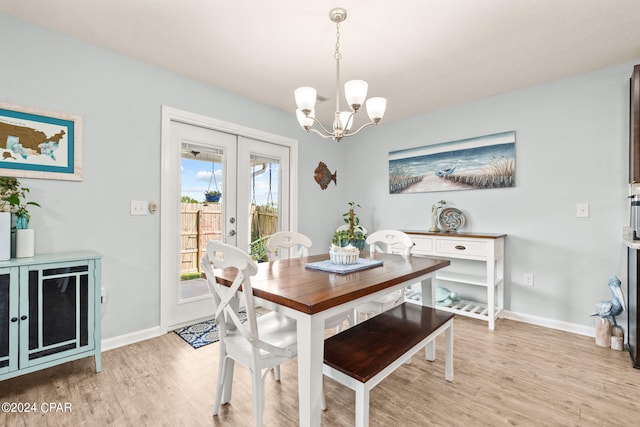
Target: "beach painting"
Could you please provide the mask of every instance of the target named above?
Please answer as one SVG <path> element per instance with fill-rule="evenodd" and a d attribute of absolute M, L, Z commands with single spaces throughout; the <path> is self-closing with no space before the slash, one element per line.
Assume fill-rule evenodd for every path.
<path fill-rule="evenodd" d="M 515 187 L 515 130 L 501 133 L 389 152 L 389 194 L 398 194 Z"/>

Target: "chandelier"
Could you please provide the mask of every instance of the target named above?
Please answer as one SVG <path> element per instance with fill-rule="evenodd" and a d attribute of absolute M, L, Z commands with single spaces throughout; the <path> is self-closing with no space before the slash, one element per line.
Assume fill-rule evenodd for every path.
<path fill-rule="evenodd" d="M 297 106 L 296 115 L 299 123 L 306 132 L 312 131 L 324 138 L 331 138 L 338 142 L 344 137 L 355 135 L 364 128 L 373 125 L 377 125 L 383 117 L 386 107 L 386 99 L 379 97 L 366 99 L 368 87 L 367 82 L 362 80 L 351 80 L 345 83 L 344 88 L 345 98 L 351 111 L 340 111 L 340 61 L 342 57 L 339 49 L 340 45 L 340 23 L 346 20 L 347 14 L 344 8 L 334 8 L 329 13 L 330 20 L 336 23 L 336 41 L 334 57 L 336 61 L 336 83 L 335 114 L 332 130 L 329 130 L 315 118 L 315 106 L 317 97 L 316 90 L 311 87 L 301 87 L 295 90 L 295 98 Z M 366 110 L 371 121 L 362 125 L 356 131 L 351 131 L 355 115 L 366 100 Z M 318 125 L 321 130 L 313 128 L 314 123 Z"/>

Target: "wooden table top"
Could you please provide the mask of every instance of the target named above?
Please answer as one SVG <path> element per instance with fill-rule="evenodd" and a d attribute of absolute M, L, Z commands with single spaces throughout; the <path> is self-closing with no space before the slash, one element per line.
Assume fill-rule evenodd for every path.
<path fill-rule="evenodd" d="M 372 256 L 367 252 L 362 251 L 360 258 L 382 259 L 384 265 L 346 274 L 331 273 L 304 268 L 305 264 L 329 259 L 329 254 L 316 255 L 305 258 L 290 259 L 258 264 L 259 271 L 251 280 L 255 296 L 307 314 L 314 314 L 427 274 L 449 265 L 449 260 L 426 257 L 393 255 L 376 253 Z M 235 270 L 216 270 L 217 281 L 229 287 L 236 274 Z"/>
<path fill-rule="evenodd" d="M 467 232 L 463 231 L 453 232 L 433 232 L 422 230 L 403 230 L 404 233 L 411 234 L 433 236 L 451 237 L 468 238 L 498 239 L 501 238 L 506 237 L 506 234 L 494 233 Z"/>

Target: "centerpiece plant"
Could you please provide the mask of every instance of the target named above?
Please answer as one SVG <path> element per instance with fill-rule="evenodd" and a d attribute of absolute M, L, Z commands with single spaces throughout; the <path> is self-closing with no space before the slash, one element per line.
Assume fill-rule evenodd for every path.
<path fill-rule="evenodd" d="M 28 228 L 28 223 L 31 218 L 27 207 L 34 206 L 40 207 L 41 206 L 36 202 L 26 200 L 30 189 L 24 186 L 14 177 L 0 177 L 0 212 L 12 212 L 15 216 L 15 229 L 24 229 Z"/>
<path fill-rule="evenodd" d="M 348 202 L 349 210 L 342 215 L 345 224 L 337 229 L 333 236 L 332 243 L 338 246 L 343 247 L 350 244 L 356 247 L 360 250 L 364 249 L 367 231 L 364 227 L 360 225 L 360 220 L 355 210 L 361 206 L 355 202 Z"/>

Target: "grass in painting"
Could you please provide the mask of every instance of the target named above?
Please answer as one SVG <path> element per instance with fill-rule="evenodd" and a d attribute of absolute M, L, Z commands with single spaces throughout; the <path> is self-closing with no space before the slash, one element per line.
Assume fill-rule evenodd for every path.
<path fill-rule="evenodd" d="M 460 184 L 467 185 L 477 188 L 501 188 L 514 186 L 515 166 L 514 160 L 502 156 L 499 158 L 492 158 L 489 165 L 483 168 L 481 173 L 464 175 L 460 174 L 454 174 L 442 177 L 443 178 Z"/>

